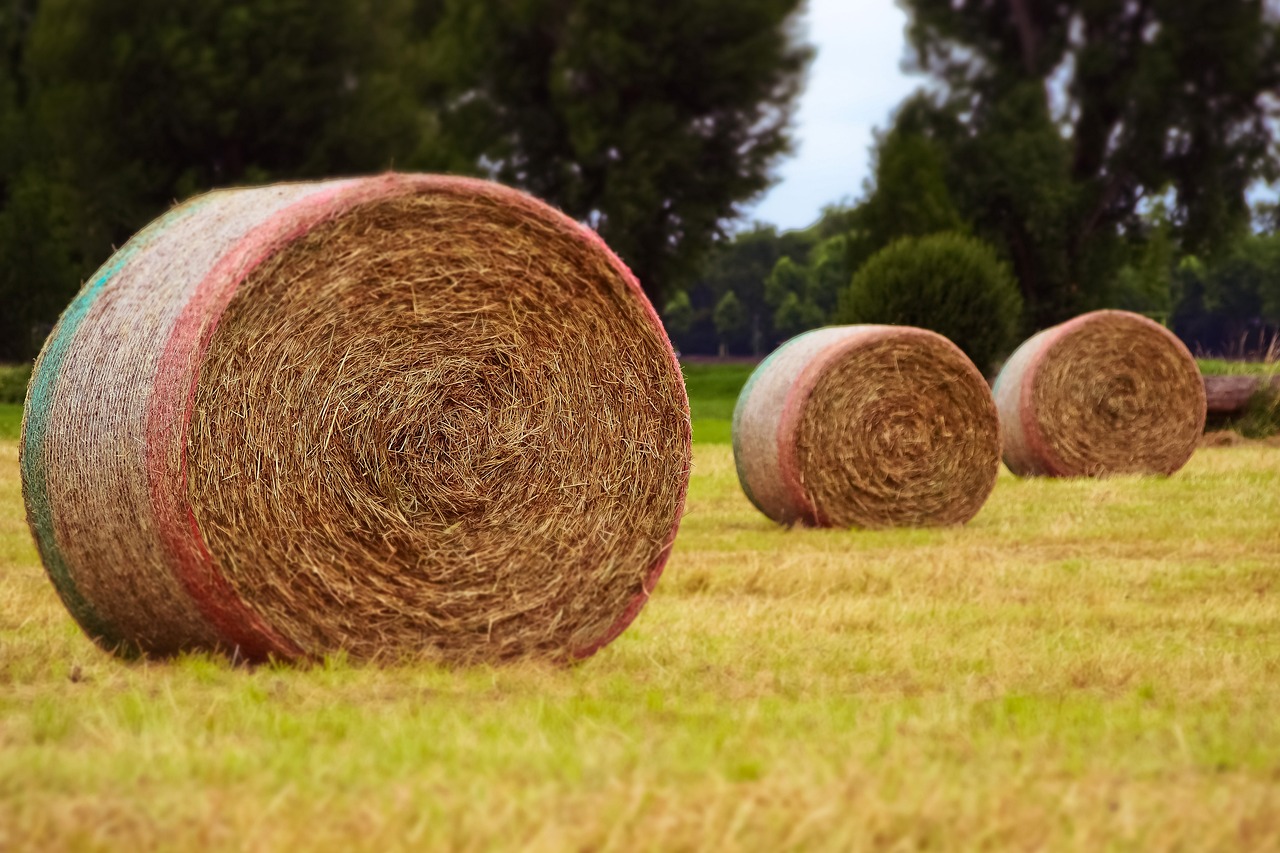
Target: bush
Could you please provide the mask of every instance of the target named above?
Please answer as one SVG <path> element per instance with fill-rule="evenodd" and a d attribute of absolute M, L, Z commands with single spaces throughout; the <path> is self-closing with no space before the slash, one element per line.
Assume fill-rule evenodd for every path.
<path fill-rule="evenodd" d="M 1022 301 L 1012 274 L 990 246 L 976 239 L 953 233 L 941 233 L 919 238 L 901 238 L 873 255 L 855 274 L 850 285 L 841 293 L 835 319 L 840 323 L 879 323 L 916 326 L 936 331 L 956 343 L 985 374 L 1017 344 Z"/>

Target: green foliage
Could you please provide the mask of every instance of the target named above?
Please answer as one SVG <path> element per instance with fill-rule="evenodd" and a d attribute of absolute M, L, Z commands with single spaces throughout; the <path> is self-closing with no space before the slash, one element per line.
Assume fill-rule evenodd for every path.
<path fill-rule="evenodd" d="M 409 0 L 338 0 L 181 3 L 166 0 L 43 0 L 29 38 L 30 75 L 41 81 L 30 111 L 49 135 L 55 169 L 74 193 L 86 255 L 96 262 L 172 202 L 214 186 L 375 170 L 413 160 L 424 140 L 423 115 L 415 97 Z"/>
<path fill-rule="evenodd" d="M 0 5 L 0 305 L 0 359 L 28 359 L 80 282 L 118 246 L 173 202 L 216 186 L 375 171 L 393 165 L 430 165 L 434 143 L 430 112 L 419 102 L 421 76 L 410 0 L 279 0 L 192 2 L 161 0 L 11 0 Z"/>
<path fill-rule="evenodd" d="M 1264 235 L 1247 232 L 1237 237 L 1226 249 L 1205 259 L 1186 257 L 1177 265 L 1174 275 L 1178 304 L 1173 321 L 1174 330 L 1199 349 L 1247 357 L 1266 349 L 1280 324 L 1280 233 Z"/>
<path fill-rule="evenodd" d="M 922 236 L 943 231 L 962 232 L 968 230 L 968 225 L 957 208 L 947 182 L 945 150 L 936 140 L 903 124 L 880 137 L 876 148 L 873 188 L 866 201 L 857 207 L 853 215 L 853 262 L 858 265 L 896 239 L 907 236 Z"/>
<path fill-rule="evenodd" d="M 814 281 L 812 271 L 799 265 L 790 256 L 781 257 L 766 281 L 765 296 L 767 303 L 774 308 L 772 323 L 775 331 L 781 338 L 788 338 L 824 324 L 826 314 L 813 299 Z"/>
<path fill-rule="evenodd" d="M 0 0 L 0 305 L 0 359 L 25 360 L 77 286 L 110 252 L 174 202 L 216 186 L 375 172 L 390 168 L 482 174 L 525 188 L 597 229 L 638 273 L 655 305 L 689 283 L 726 224 L 771 182 L 776 159 L 789 149 L 791 112 L 810 53 L 794 23 L 802 0 L 691 0 L 675 8 L 608 0 Z M 710 324 L 711 307 L 695 302 L 693 322 Z"/>
<path fill-rule="evenodd" d="M 730 345 L 746 330 L 747 320 L 746 311 L 734 291 L 730 290 L 725 292 L 717 303 L 713 312 L 713 320 L 721 345 L 721 355 L 726 354 Z"/>
<path fill-rule="evenodd" d="M 789 256 L 782 256 L 777 262 L 765 280 L 764 297 L 767 304 L 775 308 L 781 305 L 787 297 L 805 293 L 808 286 L 808 271 Z"/>
<path fill-rule="evenodd" d="M 1174 306 L 1175 292 L 1174 274 L 1177 246 L 1172 234 L 1170 224 L 1162 209 L 1158 209 L 1150 218 L 1150 226 L 1140 242 L 1134 248 L 1129 260 L 1117 273 L 1110 303 L 1112 307 L 1143 314 L 1162 323 L 1168 323 Z"/>
<path fill-rule="evenodd" d="M 730 351 L 760 355 L 775 344 L 780 338 L 772 323 L 778 302 L 772 302 L 768 291 L 771 274 L 782 258 L 791 258 L 798 266 L 805 264 L 816 237 L 812 231 L 778 233 L 775 228 L 758 224 L 722 243 L 712 252 L 701 276 L 688 290 L 695 317 L 692 331 L 680 339 L 681 351 L 709 353 L 718 351 L 722 341 L 716 330 L 713 318 L 715 307 L 727 292 L 732 291 L 746 315 L 746 332 L 728 343 Z M 785 294 L 775 294 L 780 302 Z"/>
<path fill-rule="evenodd" d="M 843 323 L 883 323 L 916 326 L 934 330 L 953 341 L 986 373 L 1017 343 L 1022 302 L 1011 274 L 989 246 L 976 239 L 958 234 L 944 233 L 921 238 L 902 238 L 879 252 L 861 267 L 840 299 L 836 321 Z"/>
<path fill-rule="evenodd" d="M 689 282 L 726 222 L 769 185 L 774 161 L 791 146 L 788 125 L 810 51 L 798 41 L 793 23 L 802 0 L 685 0 L 677 5 L 616 0 L 446 0 L 433 42 L 444 48 L 435 54 L 433 68 L 448 108 L 442 120 L 456 147 L 488 165 L 497 178 L 523 187 L 593 225 L 633 269 L 656 304 L 670 291 Z"/>
<path fill-rule="evenodd" d="M 774 319 L 774 327 L 782 337 L 788 338 L 823 325 L 825 321 L 825 315 L 815 303 L 794 293 L 788 293 L 775 312 Z"/>
<path fill-rule="evenodd" d="M 675 293 L 663 308 L 662 319 L 669 336 L 676 338 L 687 334 L 692 327 L 695 319 L 693 308 L 687 292 L 682 290 Z"/>
<path fill-rule="evenodd" d="M 0 207 L 0 360 L 15 361 L 31 358 L 63 308 L 75 293 L 86 271 L 75 252 L 74 200 L 67 188 L 51 180 L 38 168 L 27 168 L 10 182 L 7 203 Z"/>
<path fill-rule="evenodd" d="M 945 154 L 947 183 L 962 215 L 1013 263 L 1033 326 L 1046 326 L 1082 309 L 1106 303 L 1120 270 L 1130 264 L 1121 288 L 1131 294 L 1139 261 L 1129 259 L 1125 236 L 1141 231 L 1139 202 L 1170 190 L 1171 238 L 1193 252 L 1210 253 L 1232 237 L 1249 215 L 1244 194 L 1251 182 L 1280 172 L 1268 117 L 1272 93 L 1280 82 L 1280 20 L 1258 0 L 1190 0 L 1120 3 L 1071 0 L 1046 5 L 1028 2 L 959 4 L 946 0 L 904 0 L 916 67 L 934 79 L 936 97 L 920 97 L 899 115 L 898 124 L 932 138 Z"/>
<path fill-rule="evenodd" d="M 829 316 L 835 310 L 840 292 L 844 289 L 855 269 L 854 255 L 855 251 L 855 242 L 852 235 L 845 233 L 829 237 L 816 245 L 810 253 L 808 269 L 808 297 L 824 316 Z"/>

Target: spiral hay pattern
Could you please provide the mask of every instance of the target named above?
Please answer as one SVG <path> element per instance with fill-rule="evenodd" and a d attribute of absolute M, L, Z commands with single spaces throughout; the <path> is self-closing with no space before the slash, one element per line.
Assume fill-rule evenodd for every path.
<path fill-rule="evenodd" d="M 1004 460 L 1011 471 L 1021 476 L 1092 477 L 1119 474 L 1173 474 L 1189 460 L 1203 432 L 1206 416 L 1204 384 L 1194 357 L 1170 331 L 1143 316 L 1121 311 L 1107 310 L 1085 314 L 1033 336 L 1015 351 L 997 378 L 994 391 L 1005 437 Z"/>
<path fill-rule="evenodd" d="M 431 176 L 387 175 L 371 178 L 220 191 L 186 202 L 147 227 L 96 273 L 61 319 L 36 365 L 24 420 L 22 471 L 28 517 L 47 571 L 72 615 L 98 643 L 119 653 L 156 655 L 214 649 L 252 660 L 310 658 L 340 651 L 363 661 L 420 656 L 452 662 L 589 655 L 619 634 L 645 604 L 668 556 L 683 507 L 691 458 L 688 408 L 679 368 L 661 325 L 633 276 L 593 233 L 528 196 L 486 182 Z"/>
<path fill-rule="evenodd" d="M 999 465 L 1000 443 L 998 421 L 989 390 L 978 369 L 953 343 L 935 333 L 918 328 L 868 325 L 825 328 L 804 334 L 784 344 L 756 369 L 738 399 L 733 421 L 733 444 L 739 479 L 748 498 L 767 516 L 781 523 L 839 527 L 940 526 L 962 524 L 976 515 L 993 489 Z"/>

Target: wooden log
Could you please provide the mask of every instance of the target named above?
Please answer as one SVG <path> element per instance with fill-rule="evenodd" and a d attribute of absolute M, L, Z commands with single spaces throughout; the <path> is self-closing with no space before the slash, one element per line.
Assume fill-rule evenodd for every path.
<path fill-rule="evenodd" d="M 1243 410 L 1252 396 L 1266 385 L 1280 393 L 1280 374 L 1269 377 L 1236 375 L 1228 376 L 1204 376 L 1208 412 L 1215 414 L 1232 414 Z"/>

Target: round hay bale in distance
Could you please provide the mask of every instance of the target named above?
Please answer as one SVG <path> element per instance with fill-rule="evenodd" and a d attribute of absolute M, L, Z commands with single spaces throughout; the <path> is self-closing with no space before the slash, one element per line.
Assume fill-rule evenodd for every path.
<path fill-rule="evenodd" d="M 20 464 L 28 519 L 50 578 L 72 615 L 99 644 L 123 654 L 167 655 L 187 650 L 218 650 L 250 660 L 313 658 L 340 651 L 359 661 L 424 656 L 453 663 L 540 657 L 585 658 L 621 633 L 646 602 L 666 561 L 681 517 L 690 466 L 690 422 L 680 368 L 660 322 L 634 277 L 592 232 L 528 195 L 487 182 L 445 176 L 395 175 L 218 191 L 184 202 L 145 228 L 98 271 L 63 315 L 37 362 L 24 419 Z"/>
<path fill-rule="evenodd" d="M 993 489 L 999 466 L 1000 441 L 998 420 L 988 386 L 974 364 L 949 339 L 930 331 L 913 327 L 868 325 L 831 327 L 808 332 L 786 342 L 755 370 L 738 398 L 733 421 L 733 446 L 739 480 L 747 496 L 765 515 L 781 523 L 837 527 L 947 526 L 966 523 L 979 511 Z"/>
<path fill-rule="evenodd" d="M 1142 315 L 1116 310 L 1103 310 L 1085 314 L 1032 336 L 1015 351 L 998 376 L 994 389 L 1005 441 L 1003 455 L 1006 466 L 1018 476 L 1090 477 L 1120 474 L 1173 474 L 1189 460 L 1203 432 L 1206 418 L 1205 390 L 1199 368 L 1189 351 L 1169 330 Z"/>

